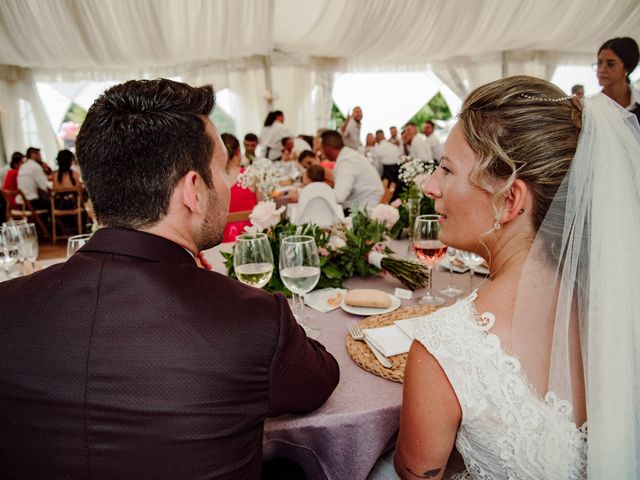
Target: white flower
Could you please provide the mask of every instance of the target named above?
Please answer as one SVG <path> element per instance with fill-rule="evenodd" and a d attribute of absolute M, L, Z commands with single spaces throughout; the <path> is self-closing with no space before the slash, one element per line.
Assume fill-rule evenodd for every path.
<path fill-rule="evenodd" d="M 253 225 L 249 226 L 245 226 L 244 229 L 244 234 L 247 234 L 254 235 L 257 233 L 261 233 L 262 231 L 262 229 L 260 229 L 257 227 Z"/>
<path fill-rule="evenodd" d="M 353 228 L 353 220 L 351 216 L 349 216 L 344 219 L 343 223 L 348 230 L 349 228 L 349 230 Z"/>
<path fill-rule="evenodd" d="M 332 236 L 329 241 L 328 244 L 329 248 L 333 251 L 335 251 L 347 245 L 344 239 L 338 236 Z"/>
<path fill-rule="evenodd" d="M 399 213 L 397 209 L 390 205 L 380 204 L 373 208 L 371 214 L 371 218 L 379 222 L 384 224 L 388 228 L 392 228 L 399 219 Z"/>
<path fill-rule="evenodd" d="M 276 210 L 276 204 L 271 201 L 261 201 L 253 209 L 249 217 L 252 224 L 261 230 L 266 229 L 279 223 L 282 212 L 286 209 L 283 206 Z"/>
<path fill-rule="evenodd" d="M 238 180 L 241 186 L 245 188 L 252 188 L 257 187 L 265 198 L 268 198 L 278 185 L 279 179 L 278 171 L 273 162 L 265 158 L 259 158 L 254 161 L 243 173 L 239 175 Z"/>

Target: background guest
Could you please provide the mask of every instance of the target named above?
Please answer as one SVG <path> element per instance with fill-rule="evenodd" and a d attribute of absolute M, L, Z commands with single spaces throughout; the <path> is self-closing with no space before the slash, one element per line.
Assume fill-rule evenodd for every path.
<path fill-rule="evenodd" d="M 72 169 L 72 165 L 75 159 L 75 155 L 69 150 L 60 150 L 56 159 L 58 166 L 58 170 L 53 172 L 53 183 L 54 189 L 63 188 L 72 188 L 77 186 L 80 182 L 80 175 Z"/>
<path fill-rule="evenodd" d="M 597 69 L 597 75 L 599 83 L 603 88 L 602 92 L 624 108 L 632 112 L 640 121 L 640 92 L 631 87 L 629 75 L 634 71 L 638 63 L 640 55 L 638 45 L 634 39 L 627 37 L 621 37 L 608 40 L 601 46 L 598 52 Z"/>
<path fill-rule="evenodd" d="M 353 110 L 352 114 L 348 114 L 343 124 L 341 125 L 339 130 L 343 138 L 344 145 L 354 150 L 358 150 L 362 144 L 360 139 L 361 131 L 361 121 L 363 117 L 363 112 L 360 106 L 356 106 Z"/>
<path fill-rule="evenodd" d="M 230 195 L 229 212 L 245 211 L 250 210 L 257 204 L 258 200 L 257 194 L 249 188 L 243 187 L 237 180 L 240 173 L 244 172 L 244 168 L 241 165 L 241 157 L 239 141 L 234 135 L 227 133 L 223 133 L 221 137 L 226 149 L 227 160 L 226 167 L 226 173 L 229 178 L 229 182 L 232 186 L 230 190 Z M 223 237 L 223 242 L 231 242 L 235 241 L 236 237 L 244 232 L 244 228 L 251 225 L 249 219 L 235 222 L 227 222 L 225 226 Z"/>
<path fill-rule="evenodd" d="M 265 153 L 265 157 L 271 160 L 281 160 L 283 147 L 282 146 L 282 139 L 286 137 L 293 137 L 292 133 L 288 128 L 284 126 L 285 117 L 282 111 L 276 110 L 269 113 L 265 119 L 264 126 L 260 133 L 259 138 L 260 144 L 263 148 Z"/>
<path fill-rule="evenodd" d="M 407 123 L 402 132 L 402 137 L 404 152 L 404 154 L 409 156 L 414 159 L 418 159 L 424 162 L 433 162 L 433 156 L 430 145 L 424 137 L 418 135 L 417 128 L 413 123 Z"/>
<path fill-rule="evenodd" d="M 41 156 L 40 149 L 35 147 L 29 147 L 26 152 L 27 159 L 34 160 L 42 169 L 46 176 L 50 176 L 53 170 L 43 161 Z"/>
<path fill-rule="evenodd" d="M 17 180 L 18 174 L 24 158 L 24 155 L 20 152 L 13 152 L 10 163 L 10 168 L 7 172 L 2 185 L 2 189 L 6 191 L 16 191 L 18 188 Z M 18 206 L 15 199 L 15 195 L 6 195 L 9 202 L 9 206 L 14 208 Z M 6 209 L 6 205 L 3 214 L 4 216 Z"/>
<path fill-rule="evenodd" d="M 334 181 L 333 170 L 335 163 L 327 160 L 321 161 L 319 159 L 311 150 L 306 150 L 300 153 L 299 162 L 302 167 L 306 169 L 313 165 L 318 165 L 322 167 L 325 172 L 323 181 L 332 187 L 334 186 Z"/>
<path fill-rule="evenodd" d="M 247 160 L 246 165 L 252 164 L 255 159 L 256 153 L 256 149 L 258 145 L 258 136 L 252 133 L 249 133 L 245 135 L 243 143 L 244 149 L 244 158 Z M 244 161 L 242 166 L 245 166 Z"/>
<path fill-rule="evenodd" d="M 19 170 L 17 178 L 17 186 L 29 201 L 35 209 L 49 209 L 50 207 L 48 182 L 38 149 L 31 147 L 28 150 L 31 156 L 27 155 L 27 159 L 22 165 Z M 15 200 L 19 204 L 23 203 L 20 196 Z"/>
<path fill-rule="evenodd" d="M 441 159 L 442 155 L 442 146 L 438 138 L 435 134 L 435 124 L 430 119 L 423 124 L 423 132 L 431 149 L 433 159 L 437 162 Z"/>
<path fill-rule="evenodd" d="M 578 99 L 582 99 L 584 95 L 584 86 L 580 84 L 577 84 L 572 86 L 571 90 L 571 94 L 576 96 Z"/>

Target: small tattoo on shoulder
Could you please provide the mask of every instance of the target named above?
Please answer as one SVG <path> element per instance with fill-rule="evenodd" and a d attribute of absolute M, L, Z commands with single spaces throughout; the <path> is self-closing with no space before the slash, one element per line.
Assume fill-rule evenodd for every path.
<path fill-rule="evenodd" d="M 418 478 L 426 478 L 424 479 L 436 477 L 441 471 L 443 469 L 439 468 L 433 469 L 426 471 L 422 473 L 416 473 L 414 472 L 409 468 L 405 466 L 405 469 L 412 475 Z"/>

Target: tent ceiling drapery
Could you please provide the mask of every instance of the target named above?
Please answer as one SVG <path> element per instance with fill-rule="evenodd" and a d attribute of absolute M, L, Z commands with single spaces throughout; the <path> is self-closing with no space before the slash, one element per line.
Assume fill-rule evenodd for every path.
<path fill-rule="evenodd" d="M 191 83 L 213 83 L 217 89 L 230 87 L 237 107 L 254 110 L 239 112 L 239 131 L 257 130 L 268 106 L 265 100 L 264 56 L 270 56 L 273 88 L 281 97 L 273 104 L 301 109 L 290 113 L 293 128 L 308 131 L 328 119 L 326 94 L 332 83 L 327 74 L 350 71 L 425 71 L 428 65 L 460 97 L 478 84 L 505 74 L 532 73 L 549 78 L 556 65 L 563 63 L 590 63 L 598 46 L 608 38 L 621 35 L 636 36 L 640 33 L 640 2 L 636 0 L 474 0 L 268 0 L 3 0 L 0 4 L 0 85 L 3 125 L 18 116 L 16 107 L 7 106 L 9 92 L 23 91 L 36 80 L 119 80 L 138 77 L 177 76 Z M 313 88 L 322 108 L 310 99 Z M 6 85 L 22 80 L 21 89 Z M 18 66 L 27 73 L 14 74 Z M 8 149 L 17 148 L 10 139 Z"/>

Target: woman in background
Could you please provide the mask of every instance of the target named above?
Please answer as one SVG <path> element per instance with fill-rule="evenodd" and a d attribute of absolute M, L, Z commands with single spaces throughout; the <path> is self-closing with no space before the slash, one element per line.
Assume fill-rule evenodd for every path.
<path fill-rule="evenodd" d="M 597 75 L 599 83 L 603 88 L 602 92 L 624 108 L 632 112 L 640 121 L 640 93 L 631 86 L 629 75 L 633 72 L 638 63 L 640 55 L 638 45 L 634 39 L 627 37 L 621 37 L 608 40 L 601 46 L 598 52 L 597 69 Z"/>
<path fill-rule="evenodd" d="M 74 163 L 75 157 L 73 153 L 69 150 L 60 150 L 56 159 L 58 166 L 58 170 L 53 173 L 53 183 L 54 189 L 67 188 L 74 188 L 80 184 L 80 176 L 78 172 L 72 169 L 72 164 Z"/>
<path fill-rule="evenodd" d="M 241 165 L 241 157 L 240 144 L 238 140 L 234 135 L 224 132 L 221 136 L 227 150 L 228 156 L 226 171 L 232 185 L 230 192 L 230 200 L 229 213 L 234 212 L 251 210 L 258 202 L 257 195 L 251 189 L 243 187 L 237 180 L 239 175 L 245 170 Z M 223 242 L 234 242 L 237 236 L 243 233 L 245 227 L 251 225 L 250 220 L 243 220 L 241 221 L 231 222 L 226 224 L 223 237 Z"/>
<path fill-rule="evenodd" d="M 18 189 L 17 180 L 19 169 L 24 159 L 24 155 L 20 152 L 13 152 L 10 163 L 10 169 L 7 171 L 2 188 L 3 190 L 8 191 L 15 191 Z M 11 208 L 12 207 L 17 207 L 14 194 L 7 197 L 9 198 Z"/>

